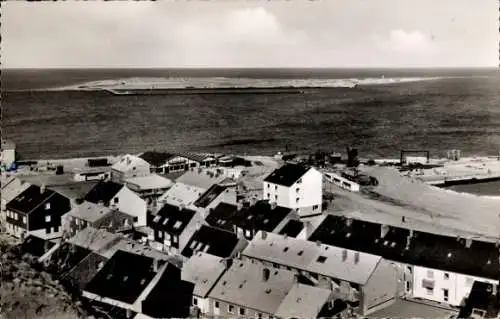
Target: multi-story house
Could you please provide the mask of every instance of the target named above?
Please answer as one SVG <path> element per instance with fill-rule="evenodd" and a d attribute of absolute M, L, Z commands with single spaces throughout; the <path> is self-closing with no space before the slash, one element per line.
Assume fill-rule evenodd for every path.
<path fill-rule="evenodd" d="M 478 281 L 497 285 L 499 281 L 498 273 L 500 252 L 496 244 L 457 237 L 451 237 L 358 220 L 344 217 L 329 215 L 324 220 L 312 234 L 308 240 L 317 241 L 330 245 L 380 256 L 394 264 L 399 274 L 399 280 L 398 295 L 407 298 L 418 298 L 458 307 L 468 295 L 474 282 Z"/>
<path fill-rule="evenodd" d="M 117 162 L 111 167 L 111 179 L 118 183 L 123 183 L 126 179 L 131 178 L 145 176 L 149 175 L 150 173 L 151 166 L 148 162 L 137 156 L 126 154 Z"/>
<path fill-rule="evenodd" d="M 301 218 L 320 214 L 322 210 L 322 174 L 314 168 L 298 164 L 285 164 L 274 171 L 264 179 L 263 186 L 263 198 L 275 203 L 279 206 L 295 209 Z"/>
<path fill-rule="evenodd" d="M 393 266 L 379 256 L 317 243 L 309 241 L 261 231 L 253 239 L 241 254 L 242 258 L 257 261 L 270 268 L 290 270 L 307 278 L 314 285 L 335 291 L 335 297 L 354 303 L 359 303 L 358 310 L 361 315 L 366 315 L 389 305 L 395 301 L 397 290 L 397 274 Z"/>
<path fill-rule="evenodd" d="M 43 186 L 39 187 L 31 184 L 30 186 L 6 204 L 6 220 L 7 232 L 18 238 L 24 238 L 28 235 L 34 235 L 44 239 L 51 238 L 59 238 L 62 234 L 61 217 L 71 209 L 71 205 L 69 199 L 51 190 L 47 189 Z"/>

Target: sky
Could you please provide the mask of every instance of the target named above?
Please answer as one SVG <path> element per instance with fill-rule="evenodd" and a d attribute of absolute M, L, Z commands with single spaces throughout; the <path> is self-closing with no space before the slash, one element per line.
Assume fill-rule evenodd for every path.
<path fill-rule="evenodd" d="M 493 0 L 284 0 L 222 0 L 202 1 L 177 0 L 173 1 L 90 1 L 40 2 L 10 1 L 2 3 L 1 28 L 2 41 L 1 60 L 3 68 L 156 67 L 160 68 L 207 67 L 217 68 L 222 67 L 347 67 L 375 68 L 384 67 L 493 67 L 499 64 L 499 0 Z"/>

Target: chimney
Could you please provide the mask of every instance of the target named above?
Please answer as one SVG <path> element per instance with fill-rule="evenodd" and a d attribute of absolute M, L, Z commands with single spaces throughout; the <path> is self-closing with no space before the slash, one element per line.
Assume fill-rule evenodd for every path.
<path fill-rule="evenodd" d="M 465 244 L 466 248 L 470 248 L 472 243 L 472 238 L 467 238 Z"/>
<path fill-rule="evenodd" d="M 319 247 L 321 246 L 321 241 L 317 240 L 319 241 L 316 241 L 316 246 Z"/>
<path fill-rule="evenodd" d="M 409 249 L 411 243 L 411 239 L 412 237 L 410 234 L 408 237 L 407 235 L 406 245 L 405 249 Z"/>
<path fill-rule="evenodd" d="M 275 202 L 273 202 L 270 204 L 271 210 L 273 210 L 277 207 L 277 203 Z"/>
<path fill-rule="evenodd" d="M 390 226 L 386 225 L 382 224 L 381 227 L 380 234 L 380 238 L 384 238 L 387 234 L 388 233 L 390 228 L 388 227 Z"/>
<path fill-rule="evenodd" d="M 104 201 L 100 200 L 99 202 L 98 200 L 98 205 L 103 206 L 104 206 Z"/>
<path fill-rule="evenodd" d="M 342 261 L 345 262 L 347 258 L 348 252 L 345 248 L 342 252 Z"/>
<path fill-rule="evenodd" d="M 348 217 L 346 219 L 346 224 L 349 228 L 352 224 L 352 219 Z"/>
<path fill-rule="evenodd" d="M 158 272 L 158 261 L 155 257 L 155 259 L 153 259 L 153 272 L 156 272 L 154 273 Z"/>
<path fill-rule="evenodd" d="M 43 194 L 45 192 L 46 188 L 45 184 L 42 184 L 40 187 L 40 193 Z"/>
<path fill-rule="evenodd" d="M 267 282 L 268 281 L 270 276 L 270 272 L 269 268 L 263 268 L 262 272 L 263 278 L 262 278 L 264 282 Z"/>
<path fill-rule="evenodd" d="M 284 239 L 287 239 L 288 235 L 287 233 L 284 233 L 283 236 Z"/>
<path fill-rule="evenodd" d="M 228 269 L 232 266 L 233 260 L 229 258 L 225 258 L 224 260 L 223 258 L 223 261 L 225 265 L 226 269 Z"/>
<path fill-rule="evenodd" d="M 360 253 L 359 252 L 355 252 L 354 257 L 354 263 L 357 264 L 359 263 L 360 255 Z"/>
<path fill-rule="evenodd" d="M 267 237 L 267 232 L 265 231 L 261 231 L 261 236 L 262 240 L 265 240 Z"/>

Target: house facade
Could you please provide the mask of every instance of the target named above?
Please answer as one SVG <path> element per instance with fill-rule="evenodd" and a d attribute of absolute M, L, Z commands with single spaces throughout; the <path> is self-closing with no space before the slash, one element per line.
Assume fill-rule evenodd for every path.
<path fill-rule="evenodd" d="M 45 186 L 39 187 L 31 184 L 29 187 L 6 204 L 6 227 L 8 233 L 18 238 L 24 238 L 28 235 L 34 235 L 43 239 L 57 238 L 62 236 L 61 217 L 71 209 L 71 205 L 69 199 L 51 190 L 46 189 Z"/>
<path fill-rule="evenodd" d="M 210 167 L 216 165 L 216 160 L 213 156 L 188 153 L 178 153 L 178 154 L 162 152 L 148 151 L 139 156 L 151 165 L 151 172 L 162 174 L 167 174 L 175 172 L 184 171 L 200 167 Z"/>
<path fill-rule="evenodd" d="M 313 168 L 297 164 L 286 164 L 277 169 L 264 179 L 263 186 L 263 198 L 275 203 L 279 206 L 295 209 L 301 217 L 305 217 L 320 214 L 322 207 L 322 173 Z"/>

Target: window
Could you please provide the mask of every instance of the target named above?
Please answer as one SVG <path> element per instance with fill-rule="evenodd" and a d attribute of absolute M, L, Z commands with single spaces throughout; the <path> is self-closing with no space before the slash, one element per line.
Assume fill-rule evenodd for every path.
<path fill-rule="evenodd" d="M 156 218 L 153 219 L 153 222 L 157 223 L 157 221 L 158 223 L 161 218 L 161 217 L 162 216 L 158 215 L 154 217 Z"/>
<path fill-rule="evenodd" d="M 301 184 L 302 183 L 302 179 L 299 179 L 297 182 L 297 184 Z"/>
<path fill-rule="evenodd" d="M 303 250 L 302 250 L 298 252 L 298 256 L 302 256 L 303 252 Z"/>
<path fill-rule="evenodd" d="M 196 306 L 198 305 L 198 301 L 196 297 L 193 297 L 192 303 L 195 307 Z"/>
<path fill-rule="evenodd" d="M 119 198 L 117 197 L 116 196 L 113 200 L 115 204 L 119 202 Z"/>
<path fill-rule="evenodd" d="M 138 217 L 133 217 L 133 222 L 138 222 Z"/>
<path fill-rule="evenodd" d="M 25 225 L 27 223 L 27 219 L 26 216 L 24 216 L 22 217 L 22 221 Z"/>
<path fill-rule="evenodd" d="M 159 231 L 158 234 L 158 238 L 161 239 L 163 238 L 163 232 Z"/>
<path fill-rule="evenodd" d="M 277 184 L 276 186 L 275 184 L 275 190 L 279 189 L 278 188 Z"/>
<path fill-rule="evenodd" d="M 239 314 L 241 315 L 245 315 L 246 311 L 245 312 L 245 308 L 240 307 L 239 310 Z"/>
<path fill-rule="evenodd" d="M 178 241 L 178 240 L 177 236 L 172 236 L 172 239 L 173 243 L 177 243 Z"/>
<path fill-rule="evenodd" d="M 49 203 L 45 203 L 45 210 L 50 210 L 51 207 L 50 202 Z"/>
<path fill-rule="evenodd" d="M 220 305 L 218 301 L 215 301 L 214 307 L 216 308 L 214 309 L 219 309 L 220 307 Z"/>
<path fill-rule="evenodd" d="M 326 261 L 327 257 L 323 256 L 319 256 L 316 261 L 320 263 L 324 263 Z"/>
<path fill-rule="evenodd" d="M 426 291 L 427 295 L 432 295 L 434 291 L 434 289 L 432 288 L 426 288 Z"/>
<path fill-rule="evenodd" d="M 432 270 L 428 270 L 427 273 L 427 277 L 431 279 L 435 278 L 434 277 L 434 274 Z"/>
<path fill-rule="evenodd" d="M 447 280 L 448 280 L 450 276 L 449 277 L 449 273 L 444 273 L 444 279 Z"/>
<path fill-rule="evenodd" d="M 174 229 L 179 229 L 181 227 L 182 223 L 181 221 L 176 221 L 176 223 L 174 225 Z"/>
<path fill-rule="evenodd" d="M 319 205 L 314 205 L 313 207 L 313 211 L 317 210 L 319 207 Z"/>
<path fill-rule="evenodd" d="M 267 187 L 268 188 L 270 188 L 270 184 L 268 182 Z"/>
<path fill-rule="evenodd" d="M 443 289 L 443 293 L 444 301 L 448 302 L 447 301 L 449 300 L 449 293 L 448 289 Z"/>
<path fill-rule="evenodd" d="M 297 196 L 296 201 L 296 203 L 299 203 L 299 198 Z"/>
<path fill-rule="evenodd" d="M 277 200 L 278 199 L 278 195 L 275 195 L 275 200 Z"/>
<path fill-rule="evenodd" d="M 300 190 L 300 188 L 296 188 L 296 189 L 297 194 Z"/>
<path fill-rule="evenodd" d="M 258 313 L 257 316 L 258 319 L 262 319 L 263 317 L 262 313 Z"/>
<path fill-rule="evenodd" d="M 234 313 L 234 306 L 233 305 L 229 305 L 228 308 L 228 312 L 230 313 Z"/>
<path fill-rule="evenodd" d="M 270 198 L 270 193 L 267 193 L 267 198 Z"/>
<path fill-rule="evenodd" d="M 287 252 L 289 248 L 287 247 L 286 246 L 283 250 L 283 252 Z"/>
<path fill-rule="evenodd" d="M 51 222 L 51 216 L 50 215 L 46 215 L 45 218 L 45 222 Z"/>

